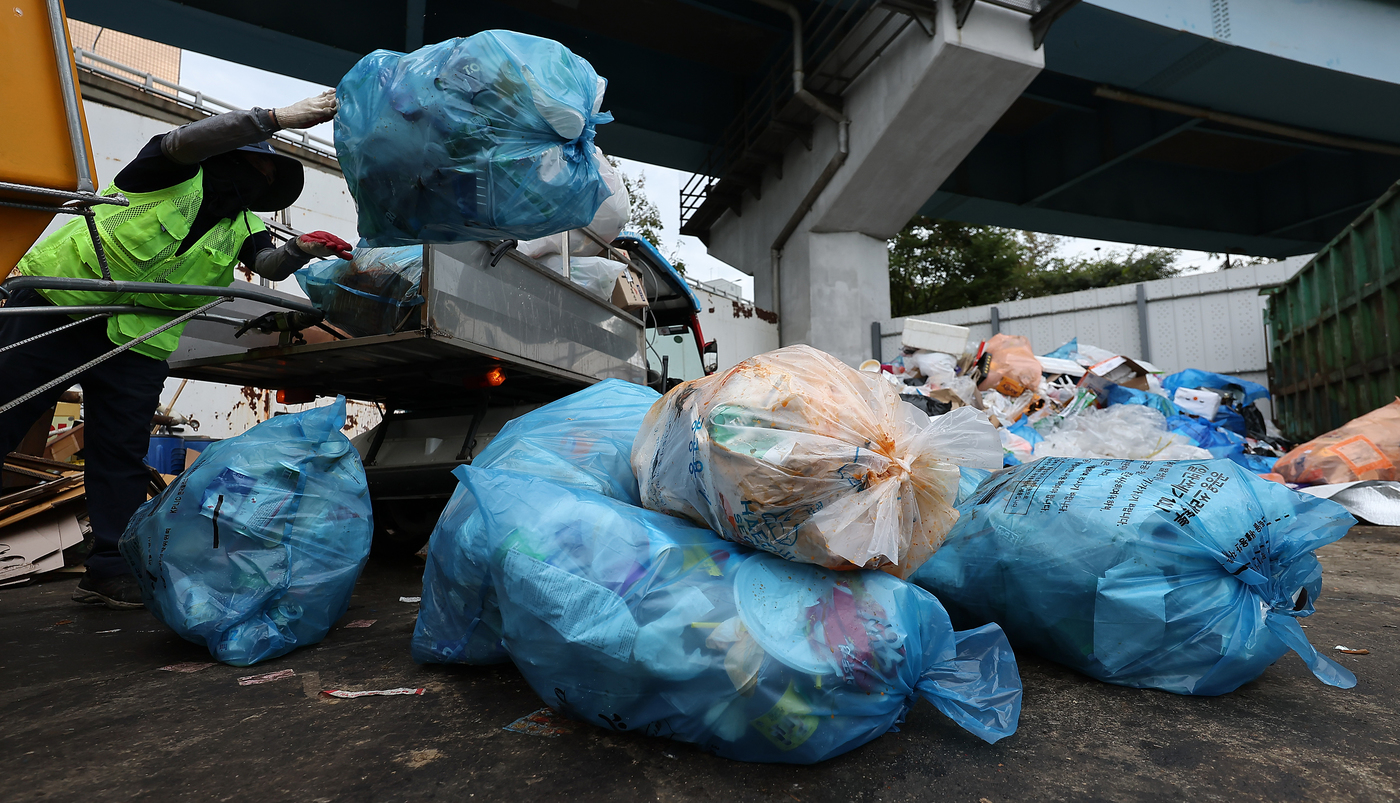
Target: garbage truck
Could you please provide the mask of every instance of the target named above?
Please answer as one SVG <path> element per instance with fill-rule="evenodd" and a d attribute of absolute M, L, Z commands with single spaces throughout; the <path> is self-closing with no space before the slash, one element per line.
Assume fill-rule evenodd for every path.
<path fill-rule="evenodd" d="M 450 470 L 473 459 L 510 419 L 602 380 L 615 378 L 665 389 L 680 381 L 654 343 L 662 336 L 695 349 L 707 371 L 715 368 L 716 343 L 704 339 L 697 315 L 700 309 L 696 296 L 667 259 L 645 238 L 626 233 L 607 245 L 607 257 L 626 264 L 645 293 L 645 304 L 628 311 L 572 281 L 566 274 L 516 250 L 508 240 L 424 246 L 418 314 L 393 333 L 354 337 L 322 327 L 300 328 L 294 318 L 259 300 L 235 299 L 225 305 L 225 315 L 263 323 L 243 331 L 212 321 L 191 321 L 170 361 L 171 376 L 275 390 L 279 402 L 290 404 L 338 395 L 378 404 L 382 422 L 353 440 L 366 467 L 375 518 L 374 554 L 382 558 L 412 554 L 423 546 L 456 484 Z M 298 296 L 258 288 L 303 303 Z"/>

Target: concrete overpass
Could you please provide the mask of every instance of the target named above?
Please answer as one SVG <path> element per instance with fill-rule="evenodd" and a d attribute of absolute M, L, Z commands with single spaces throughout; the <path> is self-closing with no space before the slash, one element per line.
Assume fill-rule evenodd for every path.
<path fill-rule="evenodd" d="M 68 0 L 70 16 L 273 71 L 331 84 L 362 54 L 379 47 L 401 49 L 499 26 L 556 38 L 591 61 L 610 82 L 606 105 L 619 120 L 602 128 L 597 141 L 610 153 L 704 174 L 683 201 L 685 231 L 705 238 L 714 254 L 755 275 L 758 302 L 781 311 L 785 342 L 809 342 L 851 360 L 863 353 L 866 323 L 889 317 L 884 241 L 917 212 L 973 222 L 1174 247 L 1279 256 L 1315 250 L 1400 174 L 1400 9 L 1382 0 L 1318 0 L 1281 6 L 1268 0 L 882 0 L 748 0 L 484 0 L 466 5 L 445 0 L 273 2 L 269 0 L 126 0 Z M 793 42 L 802 42 L 803 93 L 794 92 Z"/>

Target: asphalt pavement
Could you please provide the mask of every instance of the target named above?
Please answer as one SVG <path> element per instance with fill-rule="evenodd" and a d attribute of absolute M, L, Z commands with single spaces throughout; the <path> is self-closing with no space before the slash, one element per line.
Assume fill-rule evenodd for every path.
<path fill-rule="evenodd" d="M 189 673 L 160 669 L 174 664 L 212 662 L 206 650 L 178 638 L 147 612 L 116 612 L 70 602 L 74 575 L 0 591 L 0 795 L 5 801 L 425 801 L 429 800 L 770 801 L 1157 801 L 1386 801 L 1400 798 L 1400 529 L 1361 527 L 1319 553 L 1327 573 L 1317 613 L 1305 622 L 1310 640 L 1357 673 L 1359 684 L 1349 691 L 1323 686 L 1292 653 L 1235 693 L 1217 698 L 1193 698 L 1103 684 L 1031 655 L 1017 654 L 1025 689 L 1019 732 L 995 745 L 985 745 L 921 701 L 900 730 L 818 766 L 757 765 L 716 758 L 684 744 L 565 721 L 556 736 L 533 736 L 502 729 L 543 705 L 513 667 L 420 667 L 407 652 L 418 606 L 398 599 L 420 594 L 421 563 L 369 564 L 346 617 L 323 643 L 248 669 L 214 664 Z M 320 693 L 327 689 L 367 690 L 423 687 L 424 694 L 336 700 Z M 238 678 L 286 670 L 295 674 L 265 683 L 239 686 Z M 1341 655 L 1332 650 L 1337 645 L 1368 649 L 1369 655 Z M 369 627 L 343 627 L 367 619 Z"/>

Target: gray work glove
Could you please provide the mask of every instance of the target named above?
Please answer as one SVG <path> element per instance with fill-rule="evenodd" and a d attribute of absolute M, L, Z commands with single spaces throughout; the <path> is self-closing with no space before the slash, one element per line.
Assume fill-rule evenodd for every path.
<path fill-rule="evenodd" d="M 297 102 L 289 106 L 278 108 L 273 111 L 277 125 L 284 129 L 300 129 L 309 128 L 332 119 L 338 110 L 338 103 L 333 89 L 329 89 L 320 94 Z"/>

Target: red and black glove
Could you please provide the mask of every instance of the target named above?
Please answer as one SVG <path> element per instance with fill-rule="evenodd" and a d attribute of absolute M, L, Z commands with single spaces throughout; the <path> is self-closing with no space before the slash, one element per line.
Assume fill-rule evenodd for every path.
<path fill-rule="evenodd" d="M 334 235 L 324 231 L 314 231 L 299 236 L 296 241 L 297 247 L 310 256 L 323 257 L 337 256 L 348 261 L 353 258 L 350 244 Z"/>

